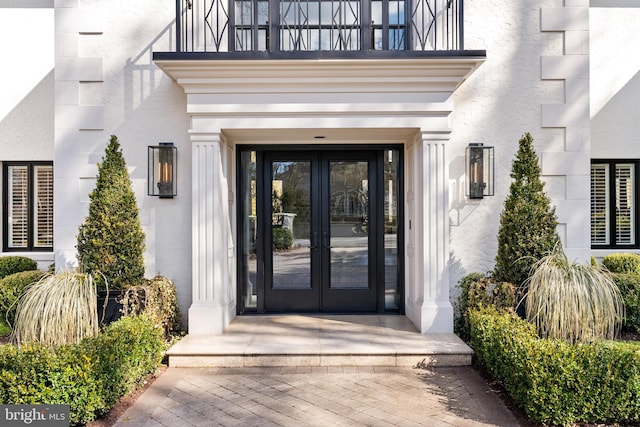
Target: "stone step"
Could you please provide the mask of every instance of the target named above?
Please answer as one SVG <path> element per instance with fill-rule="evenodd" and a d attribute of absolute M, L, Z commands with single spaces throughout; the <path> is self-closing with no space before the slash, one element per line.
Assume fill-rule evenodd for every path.
<path fill-rule="evenodd" d="M 168 351 L 169 367 L 270 367 L 297 366 L 314 367 L 367 366 L 396 367 L 459 366 L 471 365 L 472 350 L 454 334 L 420 334 L 406 317 L 397 315 L 333 315 L 329 316 L 277 315 L 262 316 L 238 316 L 221 335 L 187 335 Z"/>

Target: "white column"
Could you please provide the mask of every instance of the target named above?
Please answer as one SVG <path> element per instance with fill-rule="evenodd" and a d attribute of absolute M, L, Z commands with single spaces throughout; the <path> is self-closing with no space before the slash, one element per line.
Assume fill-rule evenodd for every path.
<path fill-rule="evenodd" d="M 414 289 L 407 289 L 407 314 L 422 333 L 453 333 L 453 309 L 449 299 L 449 272 L 448 268 L 449 250 L 448 168 L 446 141 L 446 136 L 438 136 L 423 132 L 421 141 L 415 143 L 412 163 L 413 199 L 410 207 L 412 219 L 409 233 L 413 234 L 414 254 L 413 270 L 407 273 L 411 277 L 409 285 Z"/>
<path fill-rule="evenodd" d="M 236 282 L 229 279 L 235 273 L 230 271 L 229 248 L 233 248 L 230 236 L 229 205 L 229 190 L 223 167 L 220 133 L 192 136 L 192 254 L 193 258 L 192 285 L 192 304 L 189 310 L 189 333 L 194 335 L 222 333 L 235 315 L 235 293 L 229 289 Z"/>

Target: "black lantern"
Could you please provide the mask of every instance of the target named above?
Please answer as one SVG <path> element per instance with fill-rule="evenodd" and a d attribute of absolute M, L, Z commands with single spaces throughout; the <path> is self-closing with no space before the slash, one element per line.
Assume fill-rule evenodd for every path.
<path fill-rule="evenodd" d="M 162 142 L 155 146 L 148 146 L 148 195 L 153 196 L 158 196 L 161 198 L 172 198 L 177 195 L 176 169 L 177 149 L 171 142 Z"/>
<path fill-rule="evenodd" d="M 471 199 L 481 199 L 485 196 L 494 196 L 494 147 L 486 147 L 481 143 L 470 143 L 466 150 L 466 175 L 468 183 L 466 195 Z"/>

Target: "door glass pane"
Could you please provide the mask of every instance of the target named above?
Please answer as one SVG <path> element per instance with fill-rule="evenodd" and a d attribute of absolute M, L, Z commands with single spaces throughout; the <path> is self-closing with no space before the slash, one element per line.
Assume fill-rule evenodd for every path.
<path fill-rule="evenodd" d="M 241 181 L 243 187 L 241 193 L 243 196 L 240 207 L 242 210 L 242 230 L 241 237 L 243 240 L 242 245 L 242 270 L 240 274 L 240 285 L 243 292 L 244 308 L 255 309 L 257 306 L 257 263 L 256 254 L 257 222 L 257 196 L 256 173 L 256 151 L 246 151 L 242 153 L 241 164 L 243 177 Z"/>
<path fill-rule="evenodd" d="M 399 309 L 398 274 L 399 270 L 398 241 L 398 203 L 399 189 L 398 166 L 399 150 L 386 150 L 384 158 L 384 235 L 385 309 Z"/>
<path fill-rule="evenodd" d="M 368 254 L 369 236 L 368 231 L 369 203 L 368 161 L 330 161 L 329 166 L 329 183 L 330 267 L 330 288 L 368 288 Z"/>
<path fill-rule="evenodd" d="M 272 238 L 272 289 L 311 289 L 311 238 L 310 233 L 311 205 L 311 165 L 309 161 L 274 161 L 271 165 L 272 172 L 271 176 Z"/>

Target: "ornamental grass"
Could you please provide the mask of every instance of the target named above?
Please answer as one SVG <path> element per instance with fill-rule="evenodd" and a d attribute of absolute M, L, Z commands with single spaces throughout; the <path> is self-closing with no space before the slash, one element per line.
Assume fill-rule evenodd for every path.
<path fill-rule="evenodd" d="M 27 289 L 18 302 L 13 333 L 13 341 L 19 344 L 34 342 L 55 346 L 66 344 L 78 344 L 83 338 L 94 336 L 99 332 L 99 326 L 97 308 L 97 290 L 91 275 L 77 272 L 68 272 L 59 274 L 45 276 L 39 281 Z"/>
<path fill-rule="evenodd" d="M 540 337 L 561 339 L 570 343 L 592 341 L 598 339 L 613 339 L 620 329 L 624 315 L 624 303 L 618 288 L 608 273 L 594 266 L 577 264 L 569 262 L 560 245 L 556 245 L 553 251 L 535 264 L 533 273 L 529 280 L 526 301 L 526 318 L 535 325 Z"/>

